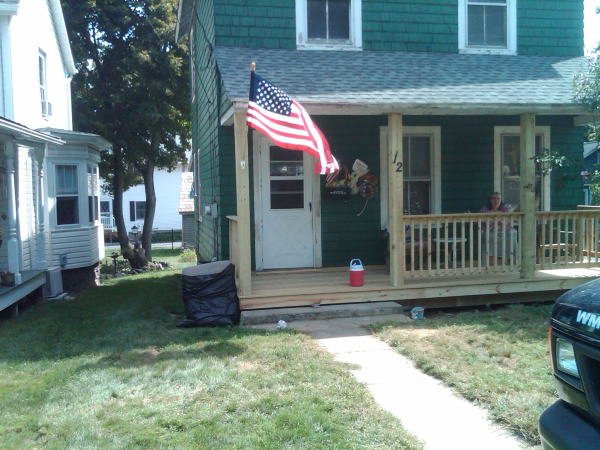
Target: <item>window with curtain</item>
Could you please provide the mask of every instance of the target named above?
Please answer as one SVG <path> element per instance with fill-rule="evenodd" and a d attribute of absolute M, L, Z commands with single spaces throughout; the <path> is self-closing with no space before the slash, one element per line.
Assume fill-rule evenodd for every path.
<path fill-rule="evenodd" d="M 56 213 L 57 225 L 70 225 L 79 223 L 78 190 L 78 180 L 77 165 L 55 165 L 56 189 Z"/>

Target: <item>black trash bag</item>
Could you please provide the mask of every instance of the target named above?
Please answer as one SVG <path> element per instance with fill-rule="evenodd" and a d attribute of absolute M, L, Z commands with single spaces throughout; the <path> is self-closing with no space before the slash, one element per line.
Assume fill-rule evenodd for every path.
<path fill-rule="evenodd" d="M 238 297 L 236 291 L 234 265 L 227 261 L 221 261 L 182 269 L 182 295 L 187 319 L 181 322 L 176 326 L 185 328 L 190 327 L 203 327 L 230 326 L 239 324 L 241 315 Z"/>

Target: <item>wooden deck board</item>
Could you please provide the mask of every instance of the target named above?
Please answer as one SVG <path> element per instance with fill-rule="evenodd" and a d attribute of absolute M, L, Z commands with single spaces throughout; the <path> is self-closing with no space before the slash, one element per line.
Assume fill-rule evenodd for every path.
<path fill-rule="evenodd" d="M 522 280 L 517 273 L 501 273 L 413 278 L 406 279 L 404 285 L 396 287 L 391 286 L 389 275 L 384 267 L 366 268 L 364 275 L 364 287 L 350 287 L 347 268 L 317 269 L 253 273 L 252 280 L 252 295 L 240 296 L 242 309 L 249 309 L 342 303 L 384 301 L 410 301 L 418 299 L 423 306 L 433 305 L 444 306 L 444 299 L 448 299 L 446 306 L 455 306 L 462 302 L 457 297 L 470 297 L 492 294 L 512 294 L 551 291 L 560 291 L 572 288 L 600 276 L 600 268 L 578 268 L 555 270 L 538 270 L 534 280 Z"/>

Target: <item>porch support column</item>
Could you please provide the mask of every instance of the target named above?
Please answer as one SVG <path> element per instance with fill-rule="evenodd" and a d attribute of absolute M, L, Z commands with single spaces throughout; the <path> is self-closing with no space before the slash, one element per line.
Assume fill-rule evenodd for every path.
<path fill-rule="evenodd" d="M 236 184 L 237 224 L 237 237 L 238 259 L 235 263 L 239 272 L 239 292 L 242 296 L 251 294 L 251 258 L 250 223 L 249 184 L 249 169 L 248 165 L 249 161 L 248 150 L 248 129 L 246 123 L 246 111 L 235 111 L 234 116 L 235 150 Z"/>
<path fill-rule="evenodd" d="M 19 253 L 19 246 L 17 238 L 17 209 L 15 183 L 15 170 L 14 166 L 16 153 L 15 144 L 11 141 L 5 142 L 5 153 L 7 157 L 7 184 L 9 229 L 8 232 L 9 236 L 8 243 L 8 270 L 14 274 L 15 278 L 15 285 L 21 284 L 21 275 L 19 271 L 20 262 Z"/>
<path fill-rule="evenodd" d="M 389 229 L 390 263 L 390 271 L 391 285 L 396 287 L 404 284 L 405 260 L 405 245 L 403 215 L 403 169 L 402 162 L 403 154 L 402 143 L 403 139 L 402 124 L 402 114 L 390 114 L 388 117 L 388 147 L 389 151 L 388 155 L 389 191 L 389 212 L 388 225 Z"/>
<path fill-rule="evenodd" d="M 43 146 L 45 147 L 36 149 L 35 154 L 37 165 L 37 187 L 36 191 L 37 199 L 37 210 L 36 217 L 37 223 L 36 246 L 37 250 L 36 255 L 36 262 L 35 264 L 36 270 L 46 270 L 47 266 L 46 261 L 46 249 L 45 226 L 44 220 L 45 214 L 45 202 L 44 179 L 44 171 L 43 164 L 47 146 Z"/>
<path fill-rule="evenodd" d="M 535 247 L 536 243 L 535 193 L 535 164 L 534 160 L 535 152 L 535 114 L 527 113 L 520 116 L 521 125 L 520 138 L 520 211 L 524 213 L 523 222 L 523 227 L 520 238 L 522 242 L 522 259 L 520 276 L 524 279 L 533 279 L 535 276 L 536 251 Z"/>

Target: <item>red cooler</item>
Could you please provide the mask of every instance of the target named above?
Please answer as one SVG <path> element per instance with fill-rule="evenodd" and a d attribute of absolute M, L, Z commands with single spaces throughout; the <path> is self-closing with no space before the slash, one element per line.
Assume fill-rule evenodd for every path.
<path fill-rule="evenodd" d="M 363 279 L 364 269 L 362 263 L 360 259 L 353 259 L 350 263 L 349 275 L 350 279 L 350 286 L 354 287 L 358 287 L 363 286 Z"/>

